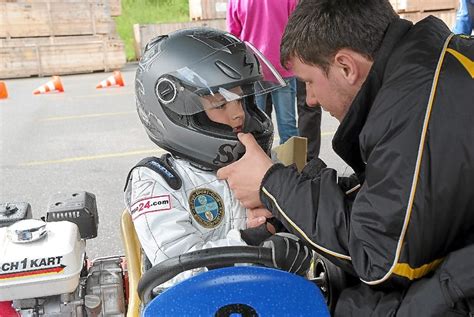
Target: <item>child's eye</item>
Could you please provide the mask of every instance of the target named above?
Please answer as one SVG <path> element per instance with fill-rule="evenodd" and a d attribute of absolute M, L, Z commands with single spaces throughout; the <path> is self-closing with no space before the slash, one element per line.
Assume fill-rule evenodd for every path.
<path fill-rule="evenodd" d="M 225 102 L 223 102 L 218 104 L 213 108 L 216 109 L 224 109 L 227 103 Z"/>

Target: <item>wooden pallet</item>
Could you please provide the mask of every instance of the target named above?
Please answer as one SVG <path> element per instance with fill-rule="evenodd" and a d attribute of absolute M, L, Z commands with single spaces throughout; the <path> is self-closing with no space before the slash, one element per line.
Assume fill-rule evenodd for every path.
<path fill-rule="evenodd" d="M 134 24 L 134 40 L 135 52 L 137 59 L 140 58 L 145 47 L 148 42 L 155 37 L 160 35 L 167 34 L 180 29 L 194 27 L 209 27 L 226 31 L 226 26 L 225 19 L 215 19 L 213 20 L 205 20 L 188 22 L 176 23 L 145 24 Z"/>
<path fill-rule="evenodd" d="M 397 13 L 411 12 L 415 12 L 419 11 L 419 5 L 418 0 L 390 0 L 390 2 Z"/>
<path fill-rule="evenodd" d="M 4 78 L 27 77 L 36 75 L 40 76 L 81 73 L 97 71 L 109 71 L 115 69 L 120 69 L 126 62 L 123 42 L 120 40 L 103 36 L 78 36 L 74 37 L 27 38 L 19 39 L 0 39 L 0 78 Z"/>
<path fill-rule="evenodd" d="M 189 10 L 190 20 L 195 21 L 202 20 L 225 19 L 226 17 L 227 4 L 227 0 L 189 0 Z"/>
<path fill-rule="evenodd" d="M 454 26 L 456 17 L 457 10 L 453 9 L 448 10 L 426 11 L 400 13 L 400 17 L 406 19 L 415 23 L 421 20 L 430 15 L 440 18 L 451 30 Z"/>
<path fill-rule="evenodd" d="M 457 9 L 459 5 L 459 0 L 417 0 L 419 1 L 419 5 L 420 11 L 435 11 Z"/>
<path fill-rule="evenodd" d="M 459 4 L 459 0 L 390 0 L 390 2 L 397 13 L 421 12 L 428 11 L 435 11 L 446 10 L 457 9 Z"/>
<path fill-rule="evenodd" d="M 116 16 L 120 16 L 122 11 L 121 6 L 121 0 L 0 0 L 0 3 L 12 3 L 25 2 L 29 3 L 48 2 L 52 3 L 55 2 L 62 2 L 73 3 L 77 2 L 86 3 L 94 3 L 105 4 L 108 9 L 109 13 L 109 15 L 114 17 Z"/>
<path fill-rule="evenodd" d="M 20 2 L 4 2 L 0 3 L 0 38 L 30 37 L 45 36 L 85 35 L 108 34 L 116 34 L 115 23 L 111 17 L 109 10 L 104 3 L 70 2 L 54 2 L 34 1 L 30 3 L 26 1 Z"/>
<path fill-rule="evenodd" d="M 121 5 L 121 0 L 105 0 L 107 1 L 110 12 L 110 15 L 113 17 L 120 16 L 122 12 Z"/>

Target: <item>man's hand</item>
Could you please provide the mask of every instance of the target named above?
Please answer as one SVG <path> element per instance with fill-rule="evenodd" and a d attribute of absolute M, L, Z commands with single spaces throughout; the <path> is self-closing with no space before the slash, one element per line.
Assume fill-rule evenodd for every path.
<path fill-rule="evenodd" d="M 227 181 L 235 196 L 246 208 L 254 208 L 262 206 L 259 195 L 260 185 L 265 174 L 273 164 L 271 160 L 258 144 L 252 134 L 239 133 L 238 137 L 241 142 L 246 148 L 246 152 L 241 159 L 227 166 L 222 168 L 217 171 L 217 178 L 227 180 Z"/>
<path fill-rule="evenodd" d="M 260 246 L 271 248 L 274 265 L 278 268 L 293 273 L 304 275 L 309 268 L 312 254 L 311 250 L 302 243 L 295 235 L 287 233 L 278 233 L 273 235 L 263 242 Z"/>

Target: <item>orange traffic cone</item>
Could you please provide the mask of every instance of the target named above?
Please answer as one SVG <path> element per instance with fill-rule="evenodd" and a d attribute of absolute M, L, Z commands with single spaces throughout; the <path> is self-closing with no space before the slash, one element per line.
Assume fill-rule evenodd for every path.
<path fill-rule="evenodd" d="M 114 71 L 113 74 L 106 79 L 101 81 L 96 87 L 97 88 L 105 88 L 115 86 L 124 86 L 124 83 L 121 72 L 119 71 Z"/>
<path fill-rule="evenodd" d="M 8 98 L 8 94 L 7 90 L 6 85 L 3 81 L 0 81 L 0 99 L 4 99 Z"/>
<path fill-rule="evenodd" d="M 64 92 L 64 89 L 59 76 L 53 76 L 52 79 L 45 84 L 42 85 L 33 91 L 33 94 L 41 94 L 53 92 Z"/>

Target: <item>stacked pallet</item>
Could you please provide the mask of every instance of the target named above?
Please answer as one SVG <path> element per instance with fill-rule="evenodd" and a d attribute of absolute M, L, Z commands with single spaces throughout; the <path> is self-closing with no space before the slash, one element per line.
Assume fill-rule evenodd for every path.
<path fill-rule="evenodd" d="M 107 0 L 108 8 L 109 6 L 110 15 L 113 17 L 120 16 L 122 12 L 121 9 L 121 1 L 119 0 Z"/>
<path fill-rule="evenodd" d="M 0 78 L 7 78 L 80 73 L 121 68 L 125 63 L 124 43 L 118 38 L 112 16 L 120 15 L 120 2 L 116 0 L 0 0 Z"/>
<path fill-rule="evenodd" d="M 147 43 L 156 36 L 167 34 L 174 31 L 185 28 L 198 27 L 209 27 L 217 29 L 226 30 L 226 24 L 225 22 L 227 6 L 227 0 L 189 0 L 189 12 L 190 22 L 149 24 L 134 24 L 134 37 L 135 55 L 138 60 L 141 56 Z"/>
<path fill-rule="evenodd" d="M 191 21 L 201 20 L 224 19 L 226 18 L 227 0 L 189 0 L 189 13 Z"/>
<path fill-rule="evenodd" d="M 210 27 L 215 29 L 226 30 L 225 18 L 227 9 L 227 0 L 189 0 L 189 22 L 175 23 L 142 24 L 136 24 L 133 26 L 133 30 L 135 49 L 135 55 L 138 60 L 141 57 L 147 43 L 152 39 L 157 36 L 169 33 L 180 29 L 194 27 Z"/>
<path fill-rule="evenodd" d="M 176 23 L 143 24 L 134 24 L 134 36 L 135 54 L 138 60 L 140 58 L 144 50 L 147 43 L 152 39 L 160 35 L 168 34 L 179 29 L 199 27 L 208 27 L 216 29 L 226 30 L 225 19 L 215 19 L 213 20 L 202 20 L 186 22 Z"/>
<path fill-rule="evenodd" d="M 459 0 L 390 0 L 391 4 L 400 16 L 415 23 L 430 15 L 440 18 L 451 29 L 453 28 L 455 21 Z"/>

